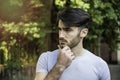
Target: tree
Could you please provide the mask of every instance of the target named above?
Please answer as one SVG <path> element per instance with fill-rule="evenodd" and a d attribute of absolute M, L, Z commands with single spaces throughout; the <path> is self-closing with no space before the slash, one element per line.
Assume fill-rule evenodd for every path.
<path fill-rule="evenodd" d="M 32 64 L 30 65 L 35 65 L 40 53 L 47 49 L 47 45 L 46 45 L 45 46 L 45 41 L 47 41 L 46 37 L 47 34 L 51 32 L 50 30 L 51 26 L 50 18 L 51 14 L 51 10 L 52 0 L 48 0 L 51 2 L 49 3 L 45 0 L 3 0 L 5 1 L 0 1 L 0 31 L 1 29 L 0 36 L 0 52 L 1 50 L 4 54 L 5 58 L 4 59 L 4 63 L 2 64 L 8 68 L 18 68 L 26 66 L 24 65 L 29 65 L 30 62 Z M 47 42 L 46 42 L 46 44 L 49 43 Z M 1 53 L 0 55 L 2 55 Z"/>

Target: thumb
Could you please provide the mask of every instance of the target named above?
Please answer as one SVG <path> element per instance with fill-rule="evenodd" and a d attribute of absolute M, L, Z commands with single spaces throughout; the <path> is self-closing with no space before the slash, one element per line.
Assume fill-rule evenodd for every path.
<path fill-rule="evenodd" d="M 61 52 L 61 48 L 59 44 L 58 47 Z"/>

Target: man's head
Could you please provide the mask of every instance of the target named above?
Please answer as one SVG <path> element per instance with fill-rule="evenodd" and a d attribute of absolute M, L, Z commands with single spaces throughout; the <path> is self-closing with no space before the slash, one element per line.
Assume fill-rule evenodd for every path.
<path fill-rule="evenodd" d="M 70 47 L 71 48 L 75 47 L 75 45 L 76 47 L 78 43 L 79 44 L 81 40 L 82 39 L 87 35 L 88 29 L 88 25 L 89 19 L 90 19 L 88 14 L 83 10 L 78 8 L 67 8 L 69 9 L 64 9 L 64 10 L 58 13 L 58 18 L 56 19 L 58 19 L 59 35 L 59 43 L 61 46 L 65 46 L 66 45 Z"/>

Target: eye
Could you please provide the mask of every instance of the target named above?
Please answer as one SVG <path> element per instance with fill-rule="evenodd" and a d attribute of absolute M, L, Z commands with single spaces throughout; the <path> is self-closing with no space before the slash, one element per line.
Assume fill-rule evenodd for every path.
<path fill-rule="evenodd" d="M 59 31 L 61 31 L 61 28 L 58 28 Z"/>
<path fill-rule="evenodd" d="M 63 28 L 65 29 L 63 30 L 68 32 L 73 30 L 70 28 Z"/>

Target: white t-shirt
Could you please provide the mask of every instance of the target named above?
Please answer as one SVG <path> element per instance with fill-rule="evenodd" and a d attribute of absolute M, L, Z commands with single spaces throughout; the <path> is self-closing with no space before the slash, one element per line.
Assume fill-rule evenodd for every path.
<path fill-rule="evenodd" d="M 75 58 L 70 65 L 71 66 L 69 66 L 63 71 L 62 75 L 61 75 L 59 80 L 110 80 L 110 74 L 109 69 L 107 64 L 104 60 L 97 56 L 87 50 L 86 49 L 85 53 L 84 53 L 81 55 Z M 59 54 L 59 50 L 54 50 L 56 51 L 48 52 L 41 54 L 41 55 L 38 60 L 36 68 L 36 72 L 46 72 L 48 73 L 53 67 L 57 61 L 57 55 Z"/>

